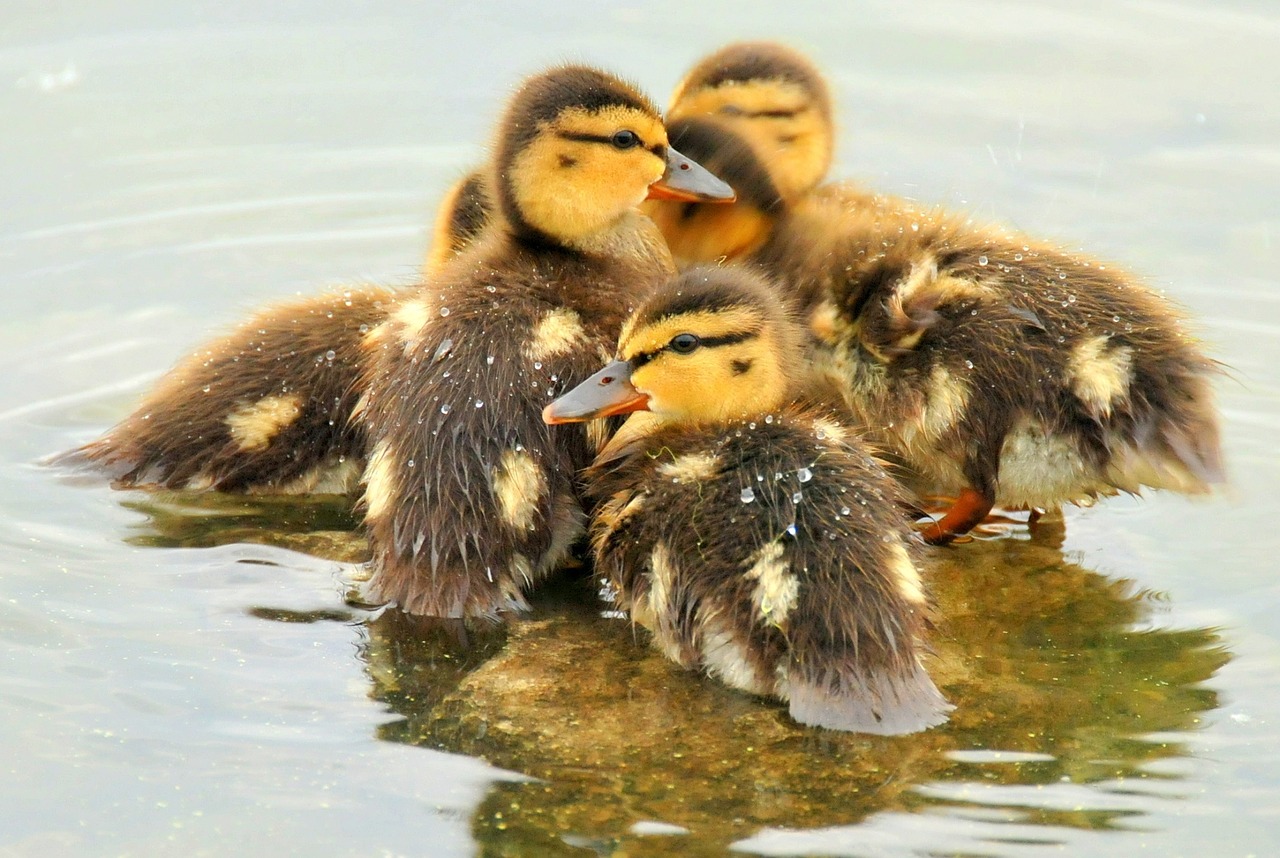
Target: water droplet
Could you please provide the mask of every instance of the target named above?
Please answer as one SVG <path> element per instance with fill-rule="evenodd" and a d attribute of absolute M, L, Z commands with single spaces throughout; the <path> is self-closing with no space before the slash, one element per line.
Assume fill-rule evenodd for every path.
<path fill-rule="evenodd" d="M 433 360 L 438 361 L 446 357 L 451 350 L 454 344 L 453 340 L 450 338 L 445 338 L 437 348 L 433 355 Z"/>
<path fill-rule="evenodd" d="M 211 389 L 211 385 L 205 385 L 202 389 L 204 393 L 209 393 Z"/>
<path fill-rule="evenodd" d="M 1069 303 L 1075 303 L 1077 300 L 1077 296 L 1074 294 L 1070 294 L 1067 299 Z"/>
<path fill-rule="evenodd" d="M 1022 261 L 1023 259 L 1023 254 L 1021 253 L 1015 253 L 1013 257 L 1015 261 Z"/>
<path fill-rule="evenodd" d="M 446 415 L 450 413 L 451 409 L 451 405 L 445 403 L 440 406 L 440 414 Z"/>
<path fill-rule="evenodd" d="M 988 257 L 984 255 L 980 255 L 977 261 L 980 266 L 987 266 L 989 261 Z"/>
<path fill-rule="evenodd" d="M 481 399 L 476 399 L 474 403 L 474 408 L 479 409 L 484 407 L 484 403 Z"/>
<path fill-rule="evenodd" d="M 797 470 L 797 477 L 800 483 L 807 483 L 812 479 L 813 474 L 810 468 L 807 467 L 803 467 Z"/>
<path fill-rule="evenodd" d="M 439 310 L 439 315 L 442 317 L 447 317 L 450 313 L 449 307 L 442 306 Z"/>
<path fill-rule="evenodd" d="M 491 294 L 497 292 L 496 287 L 491 284 L 485 286 L 487 292 Z"/>
<path fill-rule="evenodd" d="M 535 370 L 541 370 L 543 366 L 544 365 L 540 362 L 535 362 L 533 366 Z"/>
<path fill-rule="evenodd" d="M 407 467 L 412 468 L 415 466 L 415 460 L 413 459 L 408 459 L 406 465 L 407 463 Z"/>
<path fill-rule="evenodd" d="M 765 424 L 771 424 L 775 421 L 772 415 L 766 415 L 765 420 Z"/>
<path fill-rule="evenodd" d="M 362 323 L 359 327 L 359 332 L 362 334 L 368 333 L 370 329 L 369 325 Z"/>
<path fill-rule="evenodd" d="M 333 350 L 327 350 L 325 354 L 325 359 L 328 361 L 333 361 L 336 357 L 336 352 Z"/>
<path fill-rule="evenodd" d="M 797 527 L 795 523 L 790 523 L 785 530 L 787 534 L 793 537 L 797 536 Z"/>
<path fill-rule="evenodd" d="M 972 370 L 974 367 L 973 361 L 966 359 L 964 362 L 966 368 Z"/>
<path fill-rule="evenodd" d="M 760 474 L 756 474 L 756 479 L 758 483 L 762 483 L 764 480 L 764 476 Z"/>
<path fill-rule="evenodd" d="M 840 513 L 842 515 L 847 516 L 851 514 L 851 511 L 849 507 L 845 506 L 841 508 Z"/>
<path fill-rule="evenodd" d="M 798 504 L 802 501 L 803 497 L 802 493 L 799 491 L 797 491 L 792 494 L 791 500 L 792 499 L 793 504 Z"/>
<path fill-rule="evenodd" d="M 1064 280 L 1067 279 L 1067 275 L 1065 271 L 1059 271 L 1058 276 L 1060 280 Z"/>
<path fill-rule="evenodd" d="M 1117 315 L 1113 315 L 1112 320 L 1113 322 L 1118 323 L 1120 322 L 1120 317 Z"/>
<path fill-rule="evenodd" d="M 489 354 L 486 358 L 486 364 L 490 366 L 494 364 L 495 360 L 495 356 Z"/>
<path fill-rule="evenodd" d="M 740 501 L 745 504 L 753 502 L 755 499 L 755 494 L 753 489 L 750 486 L 743 488 L 740 494 Z"/>
<path fill-rule="evenodd" d="M 912 232 L 918 232 L 920 227 L 918 223 L 913 223 L 912 222 L 911 227 Z"/>

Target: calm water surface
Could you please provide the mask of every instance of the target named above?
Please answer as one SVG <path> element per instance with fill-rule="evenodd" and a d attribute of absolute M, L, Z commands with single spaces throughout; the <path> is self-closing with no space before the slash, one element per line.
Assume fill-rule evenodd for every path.
<path fill-rule="evenodd" d="M 5 383 L 0 386 L 0 720 L 0 854 L 485 854 L 1044 855 L 1280 855 L 1280 586 L 1276 579 L 1280 417 L 1280 59 L 1280 11 L 1267 2 L 786 3 L 786 13 L 666 2 L 602 9 L 515 1 L 437 13 L 428 4 L 185 2 L 110 0 L 80 7 L 21 0 L 0 10 L 0 269 Z M 497 106 L 519 76 L 561 58 L 600 62 L 636 79 L 661 101 L 690 62 L 730 38 L 779 36 L 807 50 L 831 73 L 843 122 L 836 171 L 891 192 L 966 209 L 1123 263 L 1190 308 L 1230 374 L 1221 385 L 1233 490 L 1204 504 L 1171 497 L 1112 501 L 1029 537 L 1023 529 L 934 555 L 928 569 L 944 613 L 934 674 L 958 707 L 949 725 L 919 736 L 882 739 L 797 730 L 779 710 L 677 671 L 600 612 L 585 584 L 568 583 L 540 596 L 533 616 L 503 632 L 470 636 L 352 609 L 345 600 L 363 549 L 346 504 L 114 492 L 40 468 L 38 458 L 91 438 L 122 416 L 161 371 L 212 331 L 266 300 L 359 281 L 410 282 L 425 246 L 425 221 L 444 188 L 478 158 Z"/>

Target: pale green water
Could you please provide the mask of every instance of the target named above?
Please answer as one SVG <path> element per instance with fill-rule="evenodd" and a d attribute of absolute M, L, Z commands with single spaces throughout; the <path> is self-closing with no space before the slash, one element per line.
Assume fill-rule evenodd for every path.
<path fill-rule="evenodd" d="M 1276 580 L 1280 407 L 1280 202 L 1280 9 L 1258 2 L 787 4 L 785 12 L 657 3 L 615 10 L 516 2 L 437 13 L 424 4 L 197 3 L 109 0 L 80 9 L 23 1 L 0 10 L 0 276 L 5 384 L 1 385 L 0 724 L 0 854 L 717 854 L 728 847 L 768 855 L 1270 855 L 1280 853 L 1280 586 Z M 1221 386 L 1233 492 L 1206 504 L 1159 496 L 1069 513 L 1064 541 L 1006 538 L 940 554 L 931 571 L 947 614 L 938 643 L 955 721 L 918 738 L 877 740 L 794 731 L 779 711 L 671 670 L 573 589 L 544 596 L 533 622 L 461 653 L 449 639 L 350 610 L 342 601 L 353 567 L 290 550 L 352 526 L 341 506 L 159 498 L 69 482 L 33 462 L 93 436 L 124 414 L 152 378 L 214 329 L 268 299 L 353 281 L 406 282 L 415 274 L 435 200 L 480 154 L 495 108 L 520 75 L 566 57 L 607 65 L 642 83 L 660 102 L 691 61 L 726 40 L 764 35 L 807 49 L 832 76 L 843 124 L 836 171 L 895 193 L 966 208 L 1124 263 L 1191 308 L 1233 376 Z"/>

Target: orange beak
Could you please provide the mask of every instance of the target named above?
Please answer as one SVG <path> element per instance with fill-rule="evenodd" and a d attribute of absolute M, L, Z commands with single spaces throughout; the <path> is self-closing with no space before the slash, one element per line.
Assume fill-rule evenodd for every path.
<path fill-rule="evenodd" d="M 615 360 L 574 388 L 547 405 L 541 413 L 546 424 L 580 422 L 602 417 L 628 413 L 647 409 L 649 397 L 635 388 L 630 382 L 631 366 L 626 361 Z"/>
<path fill-rule="evenodd" d="M 668 145 L 665 172 L 657 181 L 649 186 L 648 199 L 659 199 L 692 202 L 733 202 L 736 198 L 734 190 L 727 184 L 712 174 L 703 167 Z"/>

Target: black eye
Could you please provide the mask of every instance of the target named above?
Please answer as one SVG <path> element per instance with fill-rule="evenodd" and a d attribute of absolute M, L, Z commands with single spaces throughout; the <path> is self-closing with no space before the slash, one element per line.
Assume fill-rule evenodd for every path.
<path fill-rule="evenodd" d="M 681 354 L 689 354 L 699 347 L 701 343 L 700 339 L 696 335 L 689 333 L 683 333 L 673 337 L 669 344 L 670 349 L 676 353 Z"/>
<path fill-rule="evenodd" d="M 620 130 L 612 135 L 611 142 L 616 148 L 624 150 L 637 146 L 640 142 L 639 136 L 635 133 L 629 130 Z"/>

